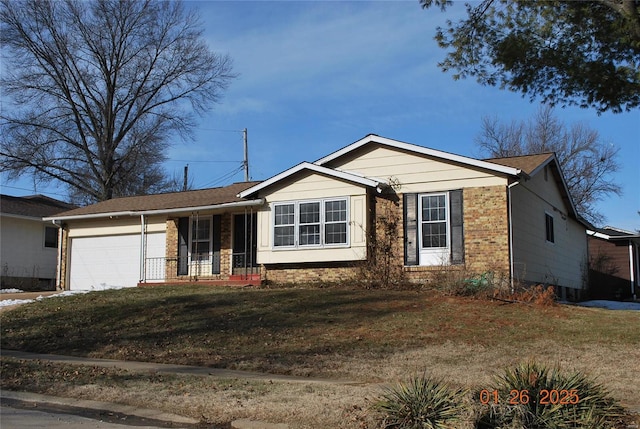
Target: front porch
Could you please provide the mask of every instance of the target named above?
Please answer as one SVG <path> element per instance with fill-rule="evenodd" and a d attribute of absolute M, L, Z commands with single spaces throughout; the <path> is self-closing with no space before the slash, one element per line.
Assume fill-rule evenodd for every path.
<path fill-rule="evenodd" d="M 250 210 L 245 210 L 244 213 L 194 213 L 187 217 L 167 219 L 166 225 L 166 251 L 164 256 L 144 253 L 144 262 L 139 285 L 176 284 L 194 283 L 216 285 L 260 285 L 262 280 L 260 268 L 256 262 L 256 215 Z"/>

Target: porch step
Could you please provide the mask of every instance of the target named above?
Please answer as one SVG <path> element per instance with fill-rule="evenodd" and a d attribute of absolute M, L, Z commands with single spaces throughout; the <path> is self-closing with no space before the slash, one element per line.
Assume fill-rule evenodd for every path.
<path fill-rule="evenodd" d="M 261 275 L 259 274 L 233 274 L 229 276 L 229 280 L 232 281 L 260 281 L 261 279 Z"/>
<path fill-rule="evenodd" d="M 261 281 L 260 275 L 232 275 L 227 279 L 219 280 L 203 279 L 169 280 L 162 282 L 155 282 L 139 283 L 138 287 L 163 286 L 174 285 L 176 286 L 192 284 L 211 286 L 260 286 L 262 282 Z"/>

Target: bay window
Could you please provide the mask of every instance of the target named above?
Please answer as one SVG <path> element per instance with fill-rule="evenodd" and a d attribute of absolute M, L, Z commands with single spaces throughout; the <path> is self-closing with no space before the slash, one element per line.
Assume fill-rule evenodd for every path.
<path fill-rule="evenodd" d="M 342 246 L 348 245 L 348 229 L 347 198 L 338 198 L 340 199 L 311 200 L 273 204 L 273 248 L 302 248 L 309 247 Z"/>

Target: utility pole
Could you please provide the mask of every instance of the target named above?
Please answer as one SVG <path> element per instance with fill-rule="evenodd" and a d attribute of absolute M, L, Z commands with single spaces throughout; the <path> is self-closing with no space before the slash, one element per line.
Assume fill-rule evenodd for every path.
<path fill-rule="evenodd" d="M 245 182 L 249 182 L 249 170 L 248 151 L 247 130 L 247 128 L 244 128 L 243 131 L 244 153 L 244 162 L 243 160 L 244 174 Z"/>
<path fill-rule="evenodd" d="M 183 188 L 182 190 L 185 191 L 187 191 L 188 185 L 188 163 L 184 168 Z"/>

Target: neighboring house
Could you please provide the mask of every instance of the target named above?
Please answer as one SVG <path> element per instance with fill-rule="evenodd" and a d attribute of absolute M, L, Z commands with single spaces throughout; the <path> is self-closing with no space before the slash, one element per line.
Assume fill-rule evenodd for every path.
<path fill-rule="evenodd" d="M 49 216 L 71 209 L 73 205 L 41 195 L 21 197 L 5 195 L 0 195 L 0 270 L 1 285 L 3 289 L 14 288 L 25 290 L 46 290 L 55 289 L 56 270 L 58 263 L 58 227 L 50 221 L 44 222 L 42 217 Z"/>
<path fill-rule="evenodd" d="M 563 296 L 578 298 L 584 287 L 587 252 L 585 226 L 579 221 L 554 154 L 487 160 L 473 159 L 373 135 L 368 136 L 313 163 L 301 163 L 263 182 L 241 183 L 222 188 L 169 194 L 115 199 L 52 217 L 64 228 L 62 284 L 65 288 L 89 288 L 104 284 L 135 286 L 138 282 L 213 281 L 241 280 L 274 282 L 347 281 L 360 275 L 367 263 L 380 263 L 382 255 L 410 281 L 427 282 L 442 269 L 472 274 L 489 272 L 496 278 L 527 283 L 554 284 Z M 378 244 L 392 236 L 394 243 L 382 252 Z"/>
<path fill-rule="evenodd" d="M 638 295 L 638 280 L 640 276 L 640 234 L 609 227 L 587 231 L 589 251 L 589 287 L 590 297 L 594 299 L 636 299 Z"/>

